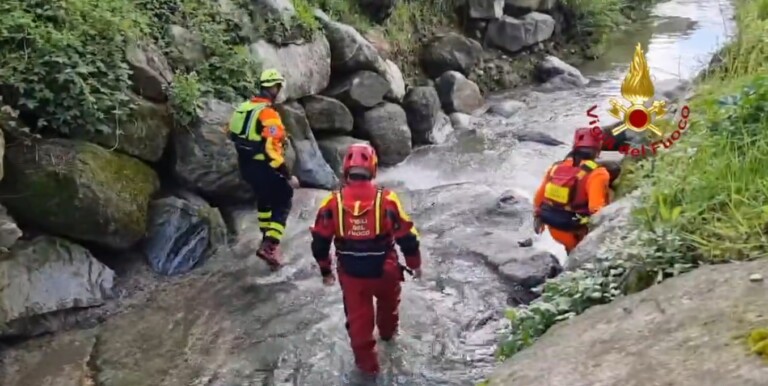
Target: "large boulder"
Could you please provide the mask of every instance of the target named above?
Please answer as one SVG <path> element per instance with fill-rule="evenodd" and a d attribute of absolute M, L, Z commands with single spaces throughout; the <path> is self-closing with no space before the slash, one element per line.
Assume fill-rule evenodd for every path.
<path fill-rule="evenodd" d="M 348 136 L 335 136 L 333 137 L 329 137 L 318 140 L 318 146 L 324 158 L 331 168 L 340 179 L 342 176 L 342 171 L 343 159 L 350 145 L 355 144 L 369 144 L 369 142 L 364 140 L 359 139 Z"/>
<path fill-rule="evenodd" d="M 224 131 L 235 108 L 233 105 L 216 99 L 205 99 L 202 104 L 197 122 L 186 129 L 175 131 L 173 138 L 174 146 L 173 173 L 183 186 L 211 199 L 229 201 L 245 201 L 253 198 L 253 192 L 246 182 L 240 177 L 237 155 L 236 151 Z"/>
<path fill-rule="evenodd" d="M 326 14 L 319 10 L 315 10 L 315 15 L 323 27 L 327 39 L 330 45 L 331 63 L 331 67 L 335 73 L 350 73 L 363 70 L 378 72 L 382 71 L 382 67 L 383 61 L 377 49 L 354 28 L 348 25 L 331 20 Z"/>
<path fill-rule="evenodd" d="M 303 44 L 292 44 L 284 46 L 276 46 L 264 40 L 260 40 L 250 45 L 249 50 L 254 57 L 261 62 L 263 68 L 274 68 L 280 71 L 286 80 L 285 85 L 277 101 L 294 100 L 309 95 L 316 94 L 326 88 L 330 80 L 331 68 L 331 54 L 329 44 L 324 35 L 320 33 L 316 33 L 311 40 Z"/>
<path fill-rule="evenodd" d="M 448 33 L 448 34 L 437 36 L 428 42 L 422 49 L 419 58 L 422 69 L 430 78 L 436 78 L 448 71 L 457 71 L 468 76 L 480 59 L 483 49 L 480 43 L 456 33 Z"/>
<path fill-rule="evenodd" d="M 504 13 L 513 16 L 526 14 L 532 11 L 550 11 L 557 5 L 558 1 L 556 0 L 504 0 Z"/>
<path fill-rule="evenodd" d="M 307 119 L 312 130 L 317 133 L 348 133 L 352 131 L 353 127 L 353 117 L 351 113 L 345 105 L 336 99 L 320 95 L 313 95 L 301 99 L 303 104 Z"/>
<path fill-rule="evenodd" d="M 52 233 L 117 249 L 127 249 L 144 237 L 147 223 L 147 211 L 150 198 L 159 187 L 158 177 L 152 169 L 140 161 L 87 142 L 63 139 L 46 139 L 19 145 L 9 148 L 6 155 L 6 177 L 0 185 L 1 199 L 18 221 L 30 224 Z"/>
<path fill-rule="evenodd" d="M 0 248 L 9 248 L 24 234 L 19 228 L 15 221 L 7 212 L 7 210 L 4 206 L 0 205 Z"/>
<path fill-rule="evenodd" d="M 630 235 L 631 212 L 639 204 L 639 190 L 614 202 L 591 217 L 591 229 L 589 233 L 569 255 L 565 265 L 566 270 L 575 270 L 604 256 L 614 248 L 622 248 L 624 238 Z"/>
<path fill-rule="evenodd" d="M 473 19 L 499 19 L 503 14 L 504 0 L 468 0 L 469 17 Z"/>
<path fill-rule="evenodd" d="M 323 94 L 340 100 L 352 110 L 363 110 L 371 108 L 382 102 L 384 97 L 390 91 L 390 85 L 385 78 L 374 72 L 370 71 L 358 71 L 338 81 L 322 93 Z"/>
<path fill-rule="evenodd" d="M 173 79 L 173 73 L 166 59 L 158 48 L 152 44 L 144 43 L 139 44 L 130 44 L 126 50 L 126 57 L 128 65 L 132 72 L 131 77 L 134 92 L 149 100 L 157 102 L 165 102 L 169 99 L 165 91 Z"/>
<path fill-rule="evenodd" d="M 455 71 L 449 71 L 438 78 L 435 85 L 443 110 L 448 114 L 457 112 L 470 114 L 479 109 L 485 104 L 485 102 L 479 87 L 473 82 L 460 73 Z"/>
<path fill-rule="evenodd" d="M 394 165 L 403 161 L 412 151 L 412 139 L 405 112 L 399 105 L 385 102 L 363 113 L 355 123 L 355 130 L 364 138 L 369 139 L 376 150 L 381 165 Z"/>
<path fill-rule="evenodd" d="M 66 309 L 99 306 L 108 298 L 113 295 L 114 272 L 94 258 L 88 250 L 81 246 L 60 238 L 45 236 L 41 236 L 29 241 L 20 241 L 14 246 L 9 255 L 0 259 L 0 337 L 11 335 L 27 335 L 31 332 L 26 320 L 32 317 Z"/>
<path fill-rule="evenodd" d="M 403 75 L 397 64 L 390 60 L 386 60 L 384 63 L 384 68 L 382 75 L 389 84 L 389 89 L 385 96 L 386 99 L 395 102 L 401 102 L 406 92 L 406 87 Z"/>
<path fill-rule="evenodd" d="M 294 101 L 277 106 L 291 137 L 290 142 L 296 157 L 292 170 L 303 186 L 330 189 L 334 188 L 338 182 L 334 172 L 325 161 L 318 146 L 303 107 L 299 103 Z"/>
<path fill-rule="evenodd" d="M 402 107 L 406 113 L 408 125 L 412 131 L 413 145 L 420 145 L 435 144 L 443 142 L 447 138 L 446 126 L 450 128 L 448 132 L 452 131 L 452 127 L 447 120 L 447 116 L 442 112 L 440 99 L 436 90 L 432 87 L 421 86 L 412 88 L 408 92 L 403 101 Z"/>
<path fill-rule="evenodd" d="M 183 198 L 172 196 L 153 201 L 150 205 L 150 220 L 148 236 L 144 241 L 143 250 L 151 267 L 155 272 L 169 276 L 186 273 L 204 261 L 207 253 L 222 245 L 226 242 L 226 226 L 219 211 L 200 198 L 190 194 L 185 194 Z"/>
<path fill-rule="evenodd" d="M 525 48 L 548 39 L 553 35 L 555 26 L 555 20 L 549 15 L 536 12 L 532 12 L 518 19 L 508 16 L 502 16 L 500 19 L 491 21 L 488 26 L 485 38 L 487 44 L 511 53 L 515 53 Z"/>
<path fill-rule="evenodd" d="M 561 78 L 557 80 L 558 83 L 571 84 L 575 86 L 584 86 L 588 84 L 589 80 L 583 76 L 579 70 L 558 58 L 550 55 L 548 55 L 540 62 L 535 65 L 535 77 L 541 82 L 546 82 L 554 80 L 554 78 Z"/>
<path fill-rule="evenodd" d="M 160 160 L 168 144 L 173 123 L 168 106 L 164 104 L 154 103 L 142 98 L 131 95 L 132 99 L 136 102 L 136 109 L 123 121 L 113 126 L 111 132 L 97 132 L 81 130 L 71 133 L 73 137 L 85 140 L 99 144 L 109 149 L 113 149 L 149 162 L 156 162 Z"/>
<path fill-rule="evenodd" d="M 552 327 L 532 346 L 518 353 L 497 368 L 487 385 L 646 385 L 661 384 L 681 386 L 718 385 L 762 386 L 768 379 L 768 369 L 763 358 L 750 352 L 745 338 L 752 329 L 768 325 L 768 282 L 748 280 L 752 274 L 768 275 L 768 261 L 764 259 L 754 262 L 707 266 L 666 281 L 647 290 L 617 299 L 613 303 L 592 308 L 580 315 Z"/>
<path fill-rule="evenodd" d="M 170 56 L 174 65 L 191 71 L 201 66 L 205 62 L 206 58 L 205 47 L 200 36 L 179 25 L 172 24 L 166 29 L 168 38 L 174 56 Z"/>

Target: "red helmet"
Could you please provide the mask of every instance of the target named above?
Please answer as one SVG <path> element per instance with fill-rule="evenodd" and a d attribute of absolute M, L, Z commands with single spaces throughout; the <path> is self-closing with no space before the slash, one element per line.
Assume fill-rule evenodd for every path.
<path fill-rule="evenodd" d="M 342 171 L 345 178 L 349 176 L 350 171 L 355 171 L 352 169 L 357 169 L 367 174 L 373 179 L 376 175 L 378 162 L 375 150 L 373 147 L 367 144 L 352 144 L 349 147 L 343 161 Z"/>
<path fill-rule="evenodd" d="M 601 150 L 602 146 L 602 131 L 596 134 L 594 130 L 590 128 L 580 128 L 576 130 L 574 137 L 573 149 L 582 148 L 587 148 L 592 149 L 597 151 Z"/>

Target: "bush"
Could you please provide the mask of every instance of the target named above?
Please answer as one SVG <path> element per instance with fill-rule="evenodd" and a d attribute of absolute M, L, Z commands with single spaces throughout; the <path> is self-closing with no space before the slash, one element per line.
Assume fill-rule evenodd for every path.
<path fill-rule="evenodd" d="M 100 131 L 109 131 L 112 123 L 132 108 L 126 93 L 130 88 L 130 71 L 125 61 L 124 50 L 129 40 L 139 38 L 148 21 L 140 15 L 129 0 L 3 0 L 0 4 L 0 77 L 4 85 L 14 87 L 3 91 L 7 101 L 22 110 L 33 111 L 38 120 L 37 125 L 41 127 L 52 126 L 65 133 L 77 128 L 84 127 Z"/>

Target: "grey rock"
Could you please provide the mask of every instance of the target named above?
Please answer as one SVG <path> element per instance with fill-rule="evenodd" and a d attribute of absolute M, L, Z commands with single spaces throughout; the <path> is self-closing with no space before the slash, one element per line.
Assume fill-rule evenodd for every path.
<path fill-rule="evenodd" d="M 295 8 L 290 0 L 250 0 L 251 6 L 254 16 L 261 16 L 264 14 L 280 19 L 287 20 L 296 14 Z"/>
<path fill-rule="evenodd" d="M 456 112 L 449 115 L 450 122 L 454 130 L 465 131 L 471 129 L 471 125 L 472 117 L 467 114 Z"/>
<path fill-rule="evenodd" d="M 504 0 L 468 0 L 469 13 L 469 17 L 475 19 L 499 19 L 503 14 Z"/>
<path fill-rule="evenodd" d="M 51 233 L 97 244 L 104 247 L 120 250 L 130 248 L 145 235 L 147 220 L 147 209 L 150 198 L 159 188 L 159 180 L 154 171 L 141 161 L 87 142 L 59 138 L 53 139 L 44 139 L 17 145 L 6 150 L 6 175 L 0 186 L 3 203 L 19 222 L 33 225 L 37 228 Z"/>
<path fill-rule="evenodd" d="M 114 272 L 94 258 L 88 250 L 81 246 L 60 238 L 45 236 L 41 236 L 29 241 L 18 241 L 8 256 L 0 260 L 0 307 L 0 336 L 30 334 L 29 318 L 71 308 L 82 308 L 102 305 L 113 294 Z"/>
<path fill-rule="evenodd" d="M 120 123 L 113 126 L 111 132 L 101 132 L 84 129 L 80 130 L 73 130 L 70 136 L 99 144 L 108 149 L 113 149 L 125 154 L 150 162 L 156 162 L 160 160 L 169 142 L 173 124 L 169 108 L 166 104 L 154 103 L 139 97 L 130 95 L 136 104 L 136 109 Z"/>
<path fill-rule="evenodd" d="M 337 187 L 338 181 L 336 174 L 325 160 L 314 138 L 307 140 L 291 140 L 292 144 L 296 152 L 297 157 L 293 172 L 297 177 L 303 187 L 319 188 L 324 189 L 333 189 Z"/>
<path fill-rule="evenodd" d="M 336 98 L 343 102 L 346 106 L 353 110 L 363 110 L 371 108 L 382 102 L 384 97 L 390 89 L 390 85 L 383 77 L 372 71 L 359 71 L 342 79 L 323 92 L 324 95 Z"/>
<path fill-rule="evenodd" d="M 504 2 L 505 8 L 509 7 L 511 8 L 524 10 L 528 12 L 533 11 L 549 11 L 553 9 L 557 4 L 557 0 L 505 0 Z"/>
<path fill-rule="evenodd" d="M 550 38 L 554 32 L 555 22 L 553 18 L 549 15 L 536 12 L 532 12 L 519 19 L 503 15 L 500 19 L 491 21 L 488 27 L 486 35 L 486 43 L 492 46 L 506 51 L 511 53 L 515 53 L 525 48 L 546 40 Z"/>
<path fill-rule="evenodd" d="M 333 98 L 320 95 L 313 95 L 301 99 L 311 129 L 317 133 L 348 133 L 352 131 L 353 127 L 353 117 L 351 113 L 343 103 Z"/>
<path fill-rule="evenodd" d="M 377 49 L 354 28 L 348 25 L 331 20 L 326 14 L 319 10 L 315 10 L 315 15 L 323 27 L 327 39 L 330 45 L 331 61 L 331 66 L 334 72 L 339 74 L 350 73 L 363 70 L 371 71 L 381 73 L 383 69 L 383 61 Z"/>
<path fill-rule="evenodd" d="M 331 168 L 340 179 L 342 178 L 342 171 L 343 159 L 349 147 L 354 144 L 371 144 L 367 141 L 347 136 L 335 136 L 318 140 L 318 146 L 324 158 Z"/>
<path fill-rule="evenodd" d="M 768 282 L 753 283 L 746 279 L 754 273 L 768 274 L 768 260 L 705 266 L 637 293 L 619 298 L 609 304 L 590 308 L 582 314 L 553 326 L 530 347 L 516 354 L 499 366 L 489 380 L 489 386 L 516 385 L 652 385 L 662 379 L 668 384 L 678 386 L 727 385 L 759 386 L 765 384 L 768 374 L 764 361 L 757 355 L 749 353 L 743 338 L 754 328 L 768 323 L 764 310 L 768 308 Z M 718 365 L 703 366 L 700 360 L 701 353 L 708 353 L 706 362 Z"/>
<path fill-rule="evenodd" d="M 175 51 L 177 61 L 188 70 L 193 70 L 201 66 L 206 61 L 205 47 L 200 37 L 179 25 L 171 24 L 167 30 L 172 49 Z"/>
<path fill-rule="evenodd" d="M 188 200 L 177 197 L 171 196 L 153 201 L 150 205 L 150 217 L 148 236 L 144 241 L 143 250 L 153 271 L 160 274 L 170 276 L 183 274 L 188 272 L 203 262 L 207 254 L 226 241 L 226 228 L 220 212 L 201 199 L 192 198 Z"/>
<path fill-rule="evenodd" d="M 322 33 L 316 33 L 311 40 L 303 44 L 292 44 L 284 46 L 276 46 L 264 40 L 260 40 L 250 45 L 249 49 L 252 56 L 261 62 L 263 68 L 274 68 L 280 71 L 285 78 L 285 85 L 276 102 L 281 102 L 287 100 L 295 100 L 305 96 L 319 93 L 328 86 L 331 72 L 331 53 L 328 41 Z"/>
<path fill-rule="evenodd" d="M 436 129 L 442 129 L 437 124 L 445 124 L 445 116 L 442 111 L 439 97 L 436 90 L 432 87 L 423 86 L 411 88 L 404 98 L 402 106 L 406 113 L 408 124 L 411 130 L 414 145 L 423 145 L 439 143 L 445 140 L 441 135 L 434 137 L 433 134 Z"/>
<path fill-rule="evenodd" d="M 440 35 L 435 37 L 422 47 L 419 58 L 421 66 L 425 73 L 431 78 L 437 78 L 447 71 L 457 71 L 468 76 L 480 59 L 483 49 L 480 43 L 456 33 L 448 33 L 450 34 Z"/>
<path fill-rule="evenodd" d="M 393 102 L 401 102 L 405 95 L 406 89 L 405 81 L 402 73 L 397 65 L 390 60 L 384 60 L 384 70 L 382 74 L 385 79 L 389 84 L 389 89 L 385 96 L 386 99 Z"/>
<path fill-rule="evenodd" d="M 571 84 L 575 86 L 584 86 L 588 84 L 589 80 L 583 76 L 579 70 L 556 57 L 549 55 L 535 66 L 535 75 L 540 82 L 546 82 L 558 77 L 565 77 L 561 79 L 557 82 Z"/>
<path fill-rule="evenodd" d="M 304 108 L 297 102 L 292 101 L 274 106 L 279 113 L 287 132 L 292 139 L 300 140 L 304 140 L 312 138 L 312 132 Z"/>
<path fill-rule="evenodd" d="M 158 48 L 151 44 L 143 43 L 141 44 L 130 44 L 126 50 L 126 58 L 129 66 L 132 72 L 131 78 L 134 92 L 150 100 L 157 102 L 165 102 L 168 100 L 166 92 L 166 88 L 173 81 L 173 73 L 166 59 Z"/>
<path fill-rule="evenodd" d="M 550 146 L 555 146 L 564 145 L 565 143 L 553 137 L 548 134 L 538 131 L 530 130 L 519 132 L 514 133 L 514 137 L 521 142 L 534 142 Z"/>
<path fill-rule="evenodd" d="M 469 80 L 460 73 L 455 71 L 449 71 L 438 78 L 436 82 L 436 88 L 443 110 L 447 113 L 461 112 L 462 113 L 470 114 L 479 109 L 484 105 L 485 101 L 477 84 Z"/>
<path fill-rule="evenodd" d="M 534 251 L 531 253 L 524 253 L 529 251 L 525 249 L 518 249 L 515 254 L 506 254 L 505 258 L 510 258 L 507 262 L 498 267 L 500 273 L 521 286 L 530 289 L 538 286 L 544 283 L 547 279 L 555 277 L 562 272 L 562 268 L 558 260 L 553 254 L 543 251 Z"/>
<path fill-rule="evenodd" d="M 173 140 L 175 148 L 172 170 L 177 179 L 183 186 L 204 196 L 211 199 L 230 201 L 247 201 L 253 197 L 253 192 L 240 175 L 236 150 L 222 128 L 227 126 L 235 107 L 228 103 L 214 99 L 206 99 L 202 103 L 198 121 L 186 130 L 175 131 Z"/>
<path fill-rule="evenodd" d="M 385 102 L 363 113 L 355 123 L 355 130 L 360 133 L 362 137 L 369 139 L 376 150 L 381 165 L 393 165 L 402 162 L 410 154 L 412 147 L 412 139 L 405 112 L 399 105 Z"/>
<path fill-rule="evenodd" d="M 505 100 L 492 103 L 489 109 L 489 112 L 503 117 L 505 118 L 509 118 L 513 116 L 518 112 L 526 108 L 527 107 L 525 103 L 513 100 Z"/>
<path fill-rule="evenodd" d="M 14 219 L 8 214 L 7 210 L 4 206 L 0 205 L 0 248 L 9 248 L 14 245 L 17 240 L 24 234 L 19 228 Z"/>

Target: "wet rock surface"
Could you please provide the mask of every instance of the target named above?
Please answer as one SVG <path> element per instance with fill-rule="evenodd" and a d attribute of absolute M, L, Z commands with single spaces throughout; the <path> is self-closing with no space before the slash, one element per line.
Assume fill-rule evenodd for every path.
<path fill-rule="evenodd" d="M 500 366 L 491 378 L 489 385 L 532 385 L 536 384 L 602 386 L 625 384 L 647 385 L 657 383 L 661 379 L 670 384 L 684 386 L 705 385 L 732 385 L 759 386 L 768 383 L 768 370 L 759 356 L 749 354 L 744 338 L 751 330 L 768 322 L 768 316 L 764 311 L 768 306 L 768 283 L 749 281 L 749 276 L 755 273 L 768 274 L 768 261 L 702 267 L 677 278 L 673 278 L 642 292 L 618 299 L 611 304 L 594 307 L 577 317 L 554 326 L 531 347 L 524 350 Z M 705 364 L 698 360 L 703 352 L 709 353 Z"/>

